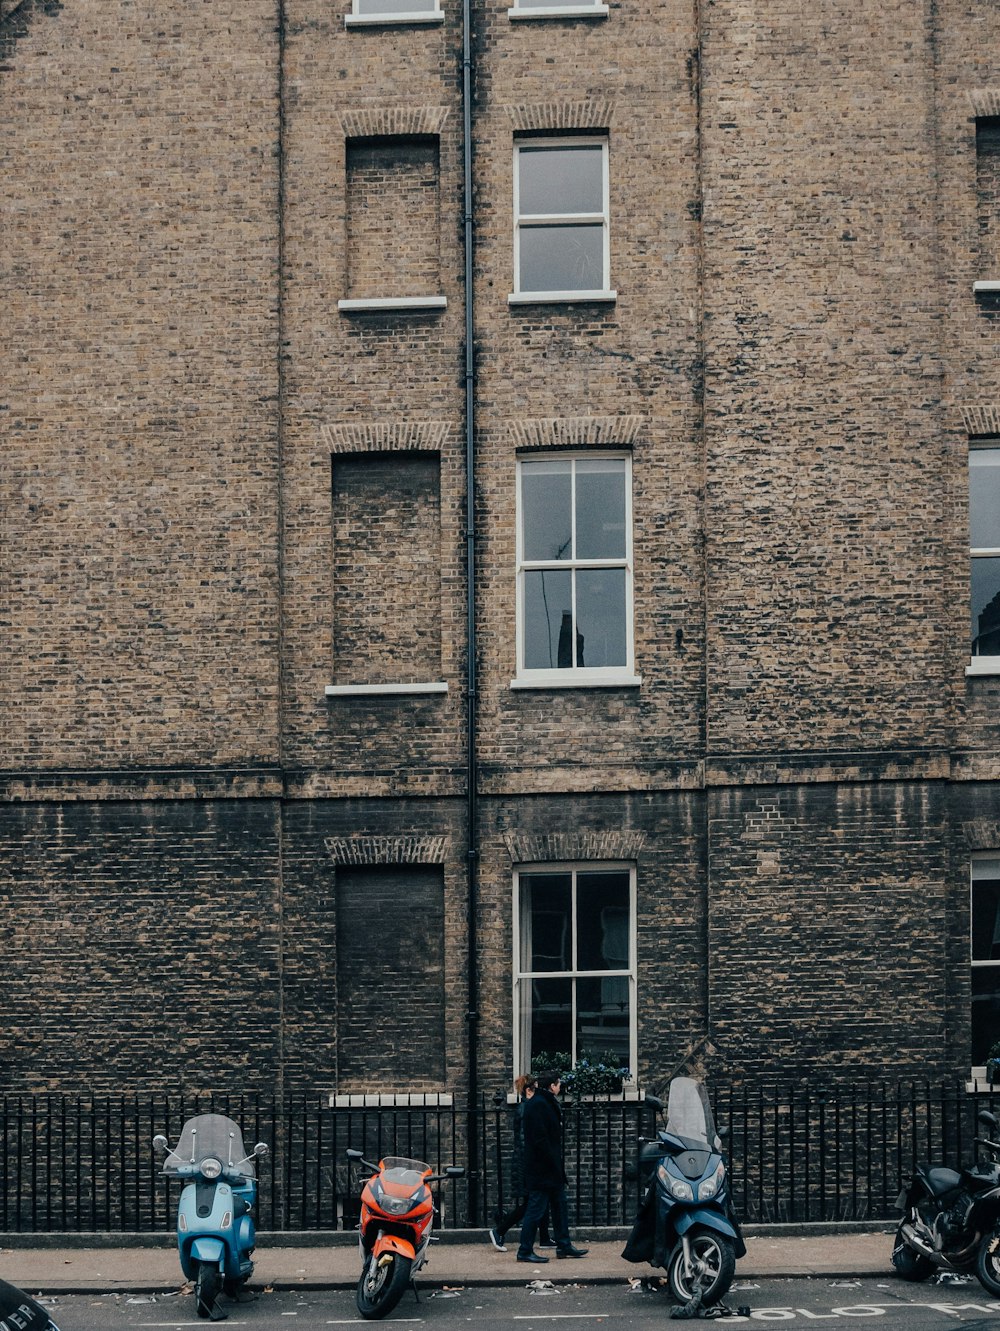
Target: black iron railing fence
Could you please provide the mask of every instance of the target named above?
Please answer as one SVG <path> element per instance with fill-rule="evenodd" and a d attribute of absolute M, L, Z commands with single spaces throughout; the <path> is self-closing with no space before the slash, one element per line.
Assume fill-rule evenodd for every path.
<path fill-rule="evenodd" d="M 455 1162 L 476 1174 L 477 1214 L 469 1213 L 469 1179 L 440 1186 L 440 1226 L 449 1229 L 487 1226 L 497 1209 L 512 1204 L 510 1108 L 486 1097 L 474 1104 L 451 1102 L 329 1107 L 311 1098 L 249 1094 L 188 1097 L 9 1095 L 0 1096 L 0 1232 L 170 1232 L 174 1221 L 178 1185 L 165 1181 L 151 1143 L 156 1132 L 175 1139 L 184 1120 L 194 1113 L 224 1112 L 240 1122 L 248 1146 L 262 1140 L 272 1149 L 261 1165 L 257 1228 L 266 1231 L 333 1230 L 355 1226 L 360 1179 L 344 1159 L 347 1146 L 361 1150 L 372 1160 L 391 1153 L 419 1158 L 438 1169 Z M 717 1122 L 730 1128 L 726 1143 L 734 1203 L 743 1220 L 793 1222 L 889 1219 L 899 1187 L 919 1159 L 954 1164 L 973 1159 L 977 1110 L 996 1107 L 992 1088 L 955 1083 L 907 1083 L 824 1088 L 765 1085 L 713 1088 Z M 655 1131 L 655 1113 L 649 1104 L 620 1096 L 564 1105 L 565 1146 L 574 1226 L 629 1225 L 638 1205 L 637 1142 Z M 468 1160 L 465 1142 L 478 1142 L 477 1160 Z"/>

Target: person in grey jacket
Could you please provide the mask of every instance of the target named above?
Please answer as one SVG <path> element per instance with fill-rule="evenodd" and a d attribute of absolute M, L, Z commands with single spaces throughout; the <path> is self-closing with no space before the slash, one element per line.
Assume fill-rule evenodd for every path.
<path fill-rule="evenodd" d="M 561 1086 L 561 1074 L 555 1070 L 538 1074 L 535 1094 L 525 1103 L 524 1122 L 524 1163 L 528 1202 L 522 1225 L 517 1261 L 544 1263 L 550 1259 L 534 1251 L 534 1243 L 539 1223 L 548 1209 L 558 1258 L 583 1257 L 588 1250 L 574 1247 L 568 1231 L 568 1201 L 566 1187 L 567 1180 L 562 1158 L 562 1110 L 557 1097 Z"/>

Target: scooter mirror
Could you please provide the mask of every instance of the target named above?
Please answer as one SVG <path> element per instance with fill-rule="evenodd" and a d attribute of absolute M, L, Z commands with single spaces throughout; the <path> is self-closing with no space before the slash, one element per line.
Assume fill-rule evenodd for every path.
<path fill-rule="evenodd" d="M 977 1116 L 978 1121 L 987 1124 L 992 1128 L 996 1128 L 1000 1125 L 996 1116 L 987 1110 L 981 1110 Z"/>
<path fill-rule="evenodd" d="M 363 1159 L 362 1152 L 352 1148 L 347 1148 L 345 1151 L 346 1158 L 353 1161 L 359 1161 Z"/>
<path fill-rule="evenodd" d="M 466 1174 L 465 1168 L 460 1166 L 450 1166 L 445 1169 L 446 1177 L 453 1179 L 464 1178 Z"/>
<path fill-rule="evenodd" d="M 163 1151 L 167 1150 L 168 1146 L 168 1140 L 162 1135 L 155 1135 L 152 1143 L 154 1150 Z"/>
<path fill-rule="evenodd" d="M 253 1157 L 266 1157 L 269 1153 L 269 1147 L 264 1142 L 259 1142 L 254 1146 L 253 1153 Z"/>

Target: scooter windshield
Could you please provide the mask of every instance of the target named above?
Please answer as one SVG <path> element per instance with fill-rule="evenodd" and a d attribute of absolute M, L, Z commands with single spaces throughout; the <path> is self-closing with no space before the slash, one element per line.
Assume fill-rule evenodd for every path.
<path fill-rule="evenodd" d="M 197 1116 L 187 1120 L 183 1126 L 177 1145 L 164 1160 L 163 1173 L 176 1175 L 183 1167 L 184 1172 L 210 1158 L 220 1161 L 226 1173 L 251 1178 L 255 1177 L 253 1163 L 247 1159 L 240 1127 L 230 1118 L 216 1113 Z"/>
<path fill-rule="evenodd" d="M 694 1146 L 715 1150 L 719 1149 L 711 1107 L 705 1087 L 691 1078 L 679 1077 L 671 1081 L 668 1099 L 666 1132 Z"/>

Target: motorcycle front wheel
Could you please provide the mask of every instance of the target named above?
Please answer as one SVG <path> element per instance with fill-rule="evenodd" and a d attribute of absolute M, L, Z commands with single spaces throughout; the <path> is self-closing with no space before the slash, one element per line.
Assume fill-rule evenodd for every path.
<path fill-rule="evenodd" d="M 1000 1232 L 993 1232 L 985 1236 L 978 1248 L 975 1267 L 976 1276 L 985 1289 L 995 1297 L 1000 1297 Z"/>
<path fill-rule="evenodd" d="M 924 1281 L 933 1271 L 933 1262 L 924 1255 L 916 1252 L 907 1244 L 900 1228 L 897 1232 L 891 1256 L 891 1262 L 900 1278 L 913 1282 Z"/>
<path fill-rule="evenodd" d="M 356 1301 L 358 1310 L 362 1317 L 369 1320 L 385 1317 L 398 1303 L 410 1282 L 412 1263 L 411 1259 L 395 1254 L 382 1266 L 367 1260 L 357 1287 Z"/>
<path fill-rule="evenodd" d="M 727 1237 L 707 1229 L 695 1229 L 690 1232 L 689 1241 L 692 1271 L 689 1275 L 685 1270 L 683 1247 L 678 1243 L 669 1261 L 668 1278 L 671 1294 L 680 1303 L 687 1304 L 699 1295 L 702 1306 L 708 1307 L 722 1299 L 730 1288 L 735 1272 L 736 1259 L 733 1245 Z"/>
<path fill-rule="evenodd" d="M 219 1269 L 215 1266 L 204 1262 L 199 1263 L 194 1287 L 197 1315 L 206 1319 L 215 1317 L 215 1320 L 222 1320 L 214 1312 L 215 1305 L 220 1293 L 221 1281 Z"/>

